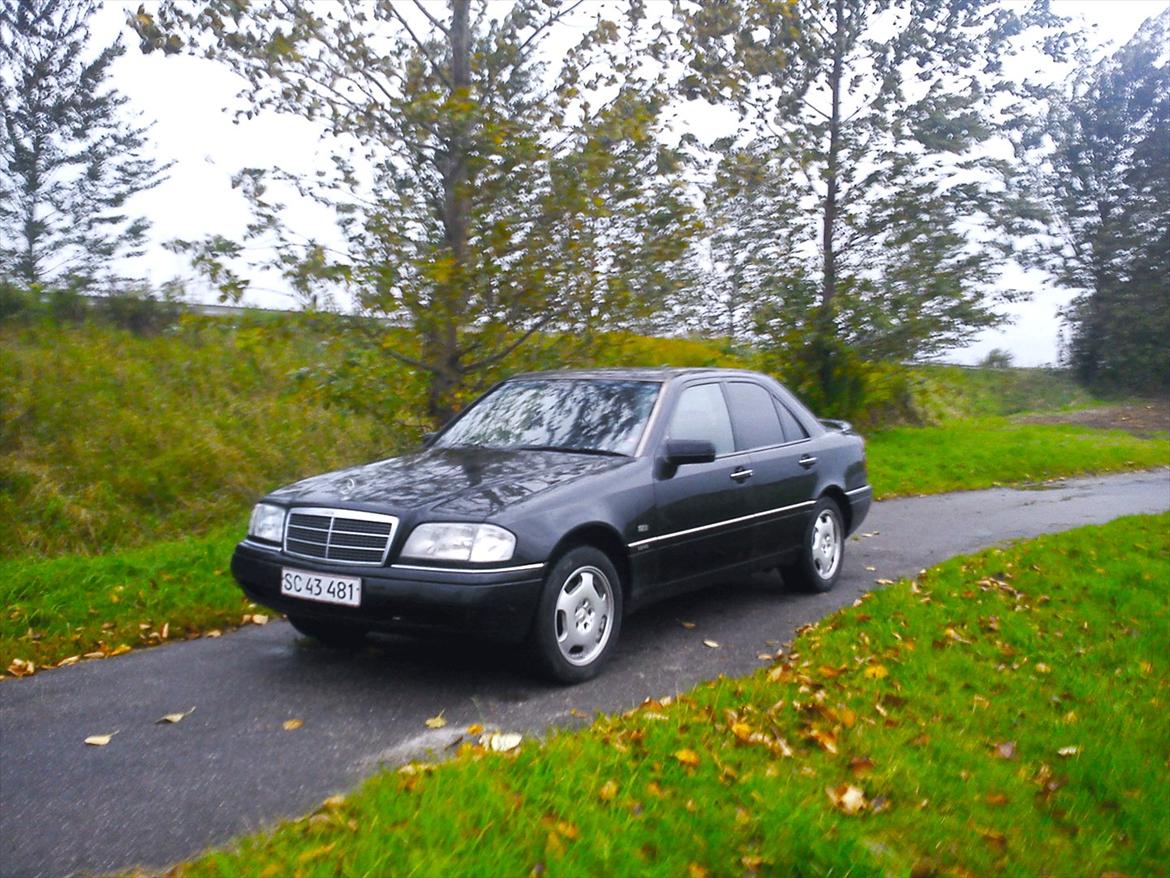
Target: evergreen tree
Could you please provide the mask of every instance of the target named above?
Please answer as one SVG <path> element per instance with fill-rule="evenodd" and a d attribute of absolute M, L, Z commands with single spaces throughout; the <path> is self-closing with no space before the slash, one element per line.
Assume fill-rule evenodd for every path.
<path fill-rule="evenodd" d="M 95 8 L 94 0 L 0 0 L 0 278 L 27 287 L 85 289 L 115 278 L 114 259 L 141 254 L 148 222 L 127 212 L 128 198 L 161 182 L 167 166 L 143 155 L 147 129 L 127 119 L 126 98 L 107 84 L 111 65 L 125 50 L 120 40 L 92 54 L 88 21 Z"/>
<path fill-rule="evenodd" d="M 1081 291 L 1066 313 L 1069 335 L 1066 356 L 1080 378 L 1089 384 L 1115 388 L 1164 391 L 1170 387 L 1170 9 L 1150 18 L 1124 47 L 1094 65 L 1084 64 L 1065 98 L 1054 105 L 1043 129 L 1054 145 L 1045 181 L 1057 233 L 1049 242 L 1044 261 L 1063 285 Z"/>

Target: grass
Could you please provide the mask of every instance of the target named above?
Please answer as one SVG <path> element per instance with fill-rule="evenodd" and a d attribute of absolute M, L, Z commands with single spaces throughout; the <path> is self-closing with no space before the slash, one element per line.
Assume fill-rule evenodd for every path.
<path fill-rule="evenodd" d="M 974 489 L 1072 476 L 1148 468 L 1170 464 L 1170 437 L 1138 438 L 1126 432 L 1056 424 L 1022 424 L 1003 417 L 962 418 L 927 427 L 899 427 L 874 433 L 866 437 L 870 479 L 878 498 Z"/>
<path fill-rule="evenodd" d="M 395 421 L 329 407 L 322 387 L 298 378 L 301 371 L 340 355 L 310 332 L 284 327 L 241 325 L 194 319 L 167 335 L 145 338 L 103 326 L 0 328 L 0 504 L 0 557 L 93 554 L 211 531 L 239 518 L 259 494 L 297 477 L 393 453 L 418 435 Z"/>
<path fill-rule="evenodd" d="M 1166 875 L 1170 861 L 1170 800 L 1165 793 L 1170 755 L 1168 615 L 1170 515 L 1128 518 L 950 561 L 910 582 L 899 582 L 805 630 L 772 667 L 740 679 L 717 679 L 677 698 L 651 701 L 623 716 L 600 717 L 587 730 L 556 733 L 503 754 L 466 742 L 453 760 L 378 774 L 349 796 L 330 799 L 313 815 L 246 838 L 184 865 L 174 874 L 222 876 L 444 874 L 541 875 L 637 874 L 642 875 Z"/>
<path fill-rule="evenodd" d="M 0 662 L 0 666 L 23 675 L 47 664 L 70 663 L 79 656 L 95 657 L 240 624 L 243 616 L 254 612 L 228 573 L 231 551 L 242 530 L 242 525 L 197 538 L 166 542 L 101 557 L 69 556 L 46 560 L 23 559 L 0 561 Z"/>

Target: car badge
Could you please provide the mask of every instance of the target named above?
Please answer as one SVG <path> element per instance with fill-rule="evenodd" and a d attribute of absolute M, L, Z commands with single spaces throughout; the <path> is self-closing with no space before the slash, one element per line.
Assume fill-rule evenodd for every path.
<path fill-rule="evenodd" d="M 347 478 L 341 491 L 342 499 L 348 499 L 356 487 L 356 481 L 352 478 Z"/>

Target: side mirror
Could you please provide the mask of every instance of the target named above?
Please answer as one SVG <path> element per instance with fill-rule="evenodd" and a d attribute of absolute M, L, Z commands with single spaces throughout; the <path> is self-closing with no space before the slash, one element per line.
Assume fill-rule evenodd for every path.
<path fill-rule="evenodd" d="M 707 440 L 677 439 L 668 439 L 664 446 L 663 462 L 668 466 L 675 467 L 687 464 L 709 463 L 715 460 L 716 452 L 714 444 Z"/>

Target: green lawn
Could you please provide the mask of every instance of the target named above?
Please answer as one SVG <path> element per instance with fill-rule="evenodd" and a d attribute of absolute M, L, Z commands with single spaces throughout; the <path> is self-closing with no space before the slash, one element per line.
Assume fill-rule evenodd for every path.
<path fill-rule="evenodd" d="M 33 670 L 23 663 L 31 662 L 35 668 L 84 656 L 136 648 L 241 624 L 243 617 L 256 613 L 233 581 L 228 570 L 232 550 L 243 529 L 241 525 L 202 538 L 168 542 L 100 557 L 70 556 L 46 560 L 0 560 L 0 646 L 0 672 L 25 674 Z"/>
<path fill-rule="evenodd" d="M 927 427 L 902 427 L 876 432 L 866 437 L 870 478 L 878 498 L 984 488 L 1008 484 L 1170 465 L 1170 437 L 1139 438 L 1125 432 L 1059 424 L 1023 424 L 1004 417 L 962 418 Z"/>
<path fill-rule="evenodd" d="M 1170 858 L 1170 798 L 1165 794 L 1170 756 L 1168 604 L 1170 515 L 1129 518 L 950 561 L 910 582 L 900 582 L 804 631 L 779 662 L 746 678 L 716 680 L 674 699 L 650 702 L 624 716 L 601 717 L 588 729 L 523 743 L 512 753 L 490 753 L 470 742 L 444 764 L 415 764 L 376 776 L 347 798 L 328 800 L 316 814 L 249 837 L 182 867 L 181 875 L 743 875 L 1165 875 Z"/>

